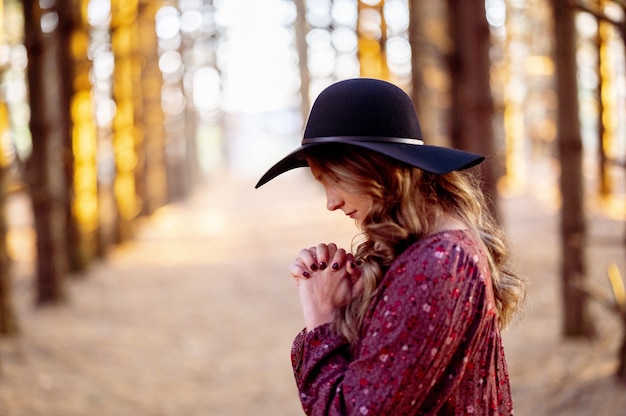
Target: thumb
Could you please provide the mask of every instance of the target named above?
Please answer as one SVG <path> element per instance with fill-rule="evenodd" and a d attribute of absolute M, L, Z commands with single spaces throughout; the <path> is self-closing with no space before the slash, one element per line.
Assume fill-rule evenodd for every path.
<path fill-rule="evenodd" d="M 353 294 L 360 293 L 363 289 L 363 282 L 361 278 L 361 270 L 355 263 L 354 257 L 351 255 L 349 255 L 347 261 L 346 270 L 351 281 L 352 285 Z"/>

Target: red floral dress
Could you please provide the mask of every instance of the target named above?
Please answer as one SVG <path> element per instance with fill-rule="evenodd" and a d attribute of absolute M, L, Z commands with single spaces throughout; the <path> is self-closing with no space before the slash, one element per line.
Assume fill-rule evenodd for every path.
<path fill-rule="evenodd" d="M 292 349 L 292 364 L 304 411 L 308 415 L 513 415 L 509 380 L 495 306 L 493 290 L 486 257 L 478 241 L 470 231 L 444 231 L 428 236 L 415 243 L 397 258 L 386 273 L 362 325 L 359 341 L 353 347 L 327 323 L 307 333 L 303 331 L 296 337 Z"/>

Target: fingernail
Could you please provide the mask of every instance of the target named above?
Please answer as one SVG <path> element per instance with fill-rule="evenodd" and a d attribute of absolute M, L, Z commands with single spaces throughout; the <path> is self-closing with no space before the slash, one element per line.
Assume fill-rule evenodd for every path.
<path fill-rule="evenodd" d="M 313 263 L 310 267 L 312 271 L 316 271 L 318 268 L 317 264 Z"/>
<path fill-rule="evenodd" d="M 306 271 L 305 271 L 301 274 L 306 278 L 310 277 L 310 273 Z"/>
<path fill-rule="evenodd" d="M 337 263 L 333 263 L 331 267 L 333 270 L 337 270 L 339 268 L 339 264 Z"/>
<path fill-rule="evenodd" d="M 327 263 L 325 262 L 320 262 L 319 264 L 319 268 L 320 270 L 324 270 L 327 266 Z"/>

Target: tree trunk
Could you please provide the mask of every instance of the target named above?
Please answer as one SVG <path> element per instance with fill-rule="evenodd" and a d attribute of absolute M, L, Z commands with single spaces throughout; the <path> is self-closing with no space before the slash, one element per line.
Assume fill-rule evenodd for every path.
<path fill-rule="evenodd" d="M 144 196 L 145 200 L 141 214 L 150 215 L 167 202 L 167 192 L 165 142 L 164 118 L 161 105 L 162 75 L 158 65 L 159 58 L 157 37 L 154 28 L 156 23 L 155 19 L 159 4 L 151 0 L 141 0 L 139 4 L 138 19 L 138 38 L 139 48 L 143 53 L 145 64 L 142 69 L 141 83 L 143 115 L 142 120 L 145 127 L 145 134 L 140 152 L 144 154 L 143 170 L 140 176 L 138 186 Z"/>
<path fill-rule="evenodd" d="M 89 41 L 89 33 L 81 15 L 79 0 L 57 0 L 57 8 L 59 16 L 58 34 L 61 45 L 72 45 L 72 48 L 63 47 L 59 50 L 63 93 L 60 99 L 60 107 L 68 110 L 66 122 L 68 126 L 67 131 L 66 177 L 68 194 L 66 210 L 67 220 L 68 267 L 70 272 L 80 272 L 86 270 L 96 255 L 97 251 L 96 234 L 98 221 L 97 198 L 96 131 L 91 101 L 91 89 L 90 76 L 91 64 L 87 56 Z"/>
<path fill-rule="evenodd" d="M 552 0 L 555 38 L 556 85 L 558 101 L 558 116 L 557 121 L 559 157 L 561 166 L 560 187 L 562 196 L 561 217 L 561 264 L 562 294 L 564 313 L 563 331 L 565 336 L 592 336 L 595 332 L 589 313 L 586 295 L 580 290 L 586 278 L 586 263 L 584 250 L 586 241 L 586 227 L 584 215 L 584 191 L 582 171 L 582 145 L 579 116 L 576 53 L 576 33 L 573 10 L 568 0 Z"/>
<path fill-rule="evenodd" d="M 411 49 L 411 83 L 412 87 L 411 94 L 411 98 L 419 116 L 420 98 L 420 92 L 424 90 L 422 67 L 423 67 L 421 58 L 425 49 L 423 45 L 424 41 L 424 37 L 422 33 L 423 19 L 423 15 L 421 6 L 423 2 L 409 2 L 408 6 L 409 10 L 409 21 L 408 32 L 409 42 Z"/>
<path fill-rule="evenodd" d="M 439 3 L 431 2 L 409 2 L 409 24 L 408 33 L 411 50 L 411 98 L 418 114 L 423 135 L 427 144 L 437 144 L 436 139 L 438 135 L 437 122 L 441 113 L 441 107 L 439 98 L 440 92 L 437 88 L 429 88 L 425 80 L 428 72 L 441 71 L 438 59 L 440 55 L 436 43 L 431 41 L 424 26 L 429 20 L 440 19 L 438 12 Z"/>
<path fill-rule="evenodd" d="M 622 320 L 622 326 L 623 330 L 620 350 L 618 358 L 619 362 L 617 371 L 616 376 L 621 380 L 626 382 L 626 311 L 624 311 L 621 316 Z"/>
<path fill-rule="evenodd" d="M 18 333 L 18 326 L 12 303 L 12 288 L 11 261 L 9 257 L 6 238 L 8 229 L 5 210 L 8 193 L 8 186 L 6 176 L 7 171 L 6 166 L 0 166 L 0 262 L 0 335 L 10 335 Z M 1 127 L 5 128 L 8 126 L 4 125 Z"/>
<path fill-rule="evenodd" d="M 490 71 L 491 65 L 489 56 L 490 44 L 490 29 L 488 24 L 483 0 L 448 0 L 449 31 L 452 39 L 452 50 L 449 58 L 451 86 L 450 134 L 453 147 L 485 155 L 488 159 L 481 166 L 481 172 L 484 183 L 483 188 L 493 214 L 498 217 L 497 193 L 496 186 L 500 174 L 497 161 L 492 127 L 494 110 L 490 84 Z"/>
<path fill-rule="evenodd" d="M 117 0 L 111 2 L 111 42 L 115 60 L 115 66 L 113 80 L 113 97 L 117 105 L 113 123 L 114 132 L 113 141 L 116 168 L 113 188 L 118 212 L 117 242 L 128 241 L 133 235 L 133 228 L 134 220 L 141 211 L 143 201 L 137 196 L 137 167 L 141 161 L 137 152 L 139 143 L 143 138 L 143 132 L 137 124 L 137 102 L 136 97 L 140 96 L 138 89 L 140 84 L 138 66 L 140 61 L 137 57 L 137 24 L 138 0 Z"/>
<path fill-rule="evenodd" d="M 358 58 L 360 66 L 360 76 L 365 77 L 389 80 L 389 70 L 386 57 L 386 52 L 387 30 L 384 12 L 384 0 L 375 4 L 361 0 L 357 0 L 357 7 L 358 12 L 357 19 L 358 53 Z M 366 25 L 359 22 L 366 11 L 379 16 L 378 26 L 378 30 L 372 30 Z"/>
<path fill-rule="evenodd" d="M 68 134 L 67 109 L 62 106 L 62 77 L 60 73 L 60 46 L 57 29 L 49 33 L 44 33 L 40 24 L 42 12 L 37 1 L 24 0 L 25 44 L 28 55 L 28 74 L 29 96 L 31 113 L 30 126 L 32 137 L 32 154 L 26 164 L 27 172 L 27 183 L 30 189 L 37 240 L 37 291 L 36 300 L 37 304 L 57 303 L 65 299 L 65 278 L 67 271 L 67 199 L 66 168 L 68 160 L 67 138 Z"/>
<path fill-rule="evenodd" d="M 297 15 L 294 25 L 295 29 L 297 50 L 298 54 L 298 64 L 300 76 L 300 94 L 301 98 L 300 103 L 300 109 L 303 122 L 304 124 L 307 119 L 311 104 L 309 91 L 310 83 L 310 78 L 308 66 L 308 45 L 306 39 L 308 31 L 308 25 L 306 19 L 306 7 L 305 0 L 295 0 Z"/>

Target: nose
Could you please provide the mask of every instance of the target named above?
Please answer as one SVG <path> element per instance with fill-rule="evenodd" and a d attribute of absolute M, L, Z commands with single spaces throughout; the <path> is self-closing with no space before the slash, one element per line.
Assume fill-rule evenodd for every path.
<path fill-rule="evenodd" d="M 336 191 L 330 187 L 327 187 L 326 190 L 327 204 L 327 208 L 329 211 L 333 211 L 340 208 L 344 205 L 344 201 Z"/>

